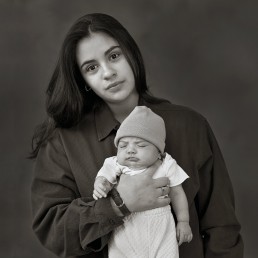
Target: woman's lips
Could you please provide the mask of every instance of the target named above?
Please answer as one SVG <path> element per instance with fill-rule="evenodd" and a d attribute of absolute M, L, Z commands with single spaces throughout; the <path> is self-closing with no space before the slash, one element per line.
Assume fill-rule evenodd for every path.
<path fill-rule="evenodd" d="M 112 83 L 107 86 L 106 90 L 112 89 L 113 88 L 123 83 L 125 81 L 119 81 Z"/>

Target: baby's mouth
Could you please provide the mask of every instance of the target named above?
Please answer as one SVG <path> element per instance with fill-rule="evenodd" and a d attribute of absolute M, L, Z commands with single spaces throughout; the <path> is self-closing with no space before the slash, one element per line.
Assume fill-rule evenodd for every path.
<path fill-rule="evenodd" d="M 137 162 L 139 159 L 135 157 L 128 157 L 127 160 Z"/>

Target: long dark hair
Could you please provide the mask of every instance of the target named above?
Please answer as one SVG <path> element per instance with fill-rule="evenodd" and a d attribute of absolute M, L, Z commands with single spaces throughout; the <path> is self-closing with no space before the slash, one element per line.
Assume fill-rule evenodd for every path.
<path fill-rule="evenodd" d="M 89 112 L 102 101 L 93 91 L 85 92 L 86 83 L 82 76 L 76 61 L 76 46 L 81 39 L 89 36 L 93 32 L 104 32 L 116 40 L 121 48 L 121 49 L 133 71 L 135 79 L 135 87 L 140 97 L 146 101 L 152 103 L 159 103 L 165 100 L 153 97 L 148 90 L 146 79 L 145 69 L 143 59 L 137 44 L 125 28 L 115 19 L 109 15 L 98 13 L 94 13 L 85 15 L 77 20 L 70 29 L 67 34 L 62 45 L 58 61 L 52 76 L 46 92 L 47 99 L 46 102 L 46 107 L 48 118 L 36 128 L 32 141 L 32 150 L 30 158 L 35 158 L 41 146 L 46 143 L 51 136 L 55 128 L 59 127 L 64 128 L 72 127 L 79 123 L 86 112 Z"/>

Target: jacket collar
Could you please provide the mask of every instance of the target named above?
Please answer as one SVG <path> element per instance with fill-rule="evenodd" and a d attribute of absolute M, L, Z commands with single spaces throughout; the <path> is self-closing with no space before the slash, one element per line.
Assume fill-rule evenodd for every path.
<path fill-rule="evenodd" d="M 117 130 L 119 128 L 120 124 L 114 117 L 112 113 L 107 104 L 103 103 L 102 103 L 97 107 L 95 108 L 94 112 L 95 122 L 98 139 L 100 141 L 106 138 L 113 130 Z"/>
<path fill-rule="evenodd" d="M 98 137 L 99 142 L 100 141 L 106 138 L 113 130 L 117 131 L 120 126 L 120 123 L 116 120 L 107 104 L 105 102 L 101 102 L 98 106 L 95 107 L 94 112 L 96 129 Z M 138 105 L 144 105 L 148 106 L 147 102 L 140 98 L 139 101 Z"/>

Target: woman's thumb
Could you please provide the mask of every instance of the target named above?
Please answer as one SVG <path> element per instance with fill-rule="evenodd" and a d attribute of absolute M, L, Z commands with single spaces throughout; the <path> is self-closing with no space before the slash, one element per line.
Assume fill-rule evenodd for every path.
<path fill-rule="evenodd" d="M 152 177 L 157 170 L 158 168 L 161 164 L 162 163 L 161 160 L 157 160 L 154 164 L 147 168 L 145 172 L 143 172 L 148 174 L 148 176 L 151 176 Z"/>

